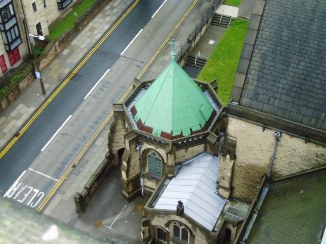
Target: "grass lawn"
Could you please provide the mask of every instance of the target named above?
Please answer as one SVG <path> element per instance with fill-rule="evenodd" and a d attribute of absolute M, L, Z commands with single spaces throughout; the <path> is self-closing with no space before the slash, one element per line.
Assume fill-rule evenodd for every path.
<path fill-rule="evenodd" d="M 246 35 L 249 22 L 248 20 L 238 19 L 233 19 L 230 26 L 226 31 L 214 50 L 206 64 L 198 76 L 197 79 L 204 81 L 210 82 L 217 79 L 219 85 L 218 94 L 222 100 L 224 104 L 228 103 L 233 84 L 243 45 Z"/>
<path fill-rule="evenodd" d="M 50 34 L 46 37 L 50 40 L 53 40 L 59 37 L 67 31 L 73 28 L 75 23 L 78 19 L 80 17 L 94 4 L 96 0 L 83 0 L 82 2 L 71 11 L 60 21 L 49 30 Z"/>
<path fill-rule="evenodd" d="M 224 0 L 223 4 L 232 6 L 239 7 L 241 3 L 241 0 Z"/>

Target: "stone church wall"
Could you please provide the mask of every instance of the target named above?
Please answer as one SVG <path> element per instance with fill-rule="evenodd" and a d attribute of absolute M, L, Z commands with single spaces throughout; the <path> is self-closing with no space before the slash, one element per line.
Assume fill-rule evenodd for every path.
<path fill-rule="evenodd" d="M 209 231 L 205 231 L 200 227 L 185 217 L 181 217 L 171 213 L 165 212 L 161 214 L 158 214 L 154 212 L 151 215 L 148 211 L 145 215 L 151 219 L 151 226 L 154 227 L 158 226 L 167 231 L 170 238 L 173 231 L 173 224 L 171 223 L 174 220 L 182 223 L 190 229 L 193 235 L 189 240 L 189 243 L 193 244 L 212 243 L 216 243 L 216 237 L 212 236 Z M 155 236 L 155 232 L 152 228 L 151 232 L 151 236 Z"/>
<path fill-rule="evenodd" d="M 304 171 L 308 169 L 320 167 L 326 165 L 326 147 L 310 142 L 305 142 L 305 140 L 288 135 L 283 133 L 280 142 L 277 152 L 272 174 L 272 179 L 277 179 L 295 173 Z"/>
<path fill-rule="evenodd" d="M 204 152 L 204 144 L 200 144 L 195 146 L 182 149 L 177 150 L 176 153 L 176 162 L 182 162 L 188 160 L 201 153 Z"/>
<path fill-rule="evenodd" d="M 111 125 L 111 126 L 109 134 L 109 141 L 108 139 L 109 146 L 108 146 L 110 154 L 111 155 L 113 156 L 113 160 L 116 164 L 118 159 L 118 155 L 117 153 L 119 149 L 125 148 L 124 137 L 126 130 L 124 115 L 125 114 L 121 111 L 115 111 L 114 114 L 114 121 Z"/>
<path fill-rule="evenodd" d="M 227 131 L 227 135 L 236 138 L 235 160 L 234 165 L 232 179 L 232 190 L 231 197 L 237 198 L 246 202 L 251 202 L 256 194 L 259 183 L 264 174 L 268 174 L 271 162 L 273 157 L 273 153 L 276 145 L 275 155 L 275 159 L 273 163 L 271 176 L 273 180 L 293 174 L 303 172 L 326 164 L 326 147 L 309 142 L 305 144 L 305 140 L 282 132 L 279 142 L 276 144 L 275 130 L 270 129 L 236 118 L 230 117 Z M 224 164 L 222 159 L 221 164 Z"/>

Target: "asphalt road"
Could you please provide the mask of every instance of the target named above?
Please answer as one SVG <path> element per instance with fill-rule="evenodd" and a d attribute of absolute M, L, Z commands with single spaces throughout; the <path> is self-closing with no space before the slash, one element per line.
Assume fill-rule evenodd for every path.
<path fill-rule="evenodd" d="M 109 116 L 113 103 L 118 101 L 160 46 L 166 39 L 192 2 L 191 0 L 168 0 L 152 20 L 151 17 L 163 2 L 159 0 L 142 0 L 88 60 L 78 72 L 32 124 L 27 131 L 0 161 L 0 191 L 8 198 L 35 209 L 41 203 L 53 187 L 69 168 L 73 167 L 73 163 L 79 163 L 75 159 L 103 123 Z M 132 45 L 128 46 L 132 39 Z M 59 127 L 61 131 L 56 133 Z M 49 141 L 54 134 L 53 140 Z M 137 38 L 133 39 L 137 34 Z"/>

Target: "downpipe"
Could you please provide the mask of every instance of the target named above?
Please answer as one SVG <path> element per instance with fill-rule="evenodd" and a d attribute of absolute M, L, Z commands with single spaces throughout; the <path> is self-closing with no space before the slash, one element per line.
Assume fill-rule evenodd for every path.
<path fill-rule="evenodd" d="M 280 131 L 275 131 L 274 134 L 275 140 L 275 144 L 272 157 L 271 160 L 270 166 L 268 172 L 267 177 L 268 175 L 267 179 L 268 184 L 269 183 L 271 179 L 273 167 L 276 157 L 276 152 L 281 136 L 282 135 Z"/>
<path fill-rule="evenodd" d="M 139 161 L 139 168 L 140 178 L 141 192 L 142 197 L 144 194 L 144 176 L 142 167 L 142 163 L 141 150 L 143 143 L 141 142 L 137 142 L 136 145 L 136 150 L 138 151 Z"/>

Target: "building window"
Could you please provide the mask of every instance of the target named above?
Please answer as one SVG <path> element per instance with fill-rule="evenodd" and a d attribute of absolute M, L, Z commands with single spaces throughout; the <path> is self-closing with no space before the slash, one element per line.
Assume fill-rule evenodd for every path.
<path fill-rule="evenodd" d="M 7 65 L 6 64 L 4 55 L 1 55 L 0 58 L 0 65 L 2 73 L 5 73 L 7 70 Z"/>
<path fill-rule="evenodd" d="M 166 241 L 167 237 L 166 239 L 166 233 L 163 229 L 159 228 L 157 228 L 157 239 L 161 241 Z"/>
<path fill-rule="evenodd" d="M 32 4 L 33 11 L 36 12 L 37 10 L 36 3 L 34 1 Z"/>
<path fill-rule="evenodd" d="M 1 6 L 0 9 L 0 24 L 1 38 L 2 36 L 4 46 L 6 51 L 9 51 L 14 49 L 23 42 L 22 41 L 21 39 L 18 25 L 15 13 L 14 5 L 10 2 L 5 5 L 6 6 Z"/>
<path fill-rule="evenodd" d="M 16 37 L 20 37 L 19 28 L 18 30 L 18 25 L 14 25 L 13 27 L 8 30 L 6 31 L 8 32 L 2 32 L 2 33 L 4 44 L 8 44 L 12 42 L 18 38 Z"/>
<path fill-rule="evenodd" d="M 36 27 L 37 35 L 39 35 L 43 36 L 43 33 L 41 23 L 40 22 L 36 24 Z"/>
<path fill-rule="evenodd" d="M 17 46 L 14 50 L 10 51 L 8 51 L 7 55 L 8 53 L 8 56 L 10 65 L 12 66 L 20 60 L 20 55 L 18 47 Z"/>
<path fill-rule="evenodd" d="M 1 9 L 1 13 L 2 21 L 4 22 L 11 18 L 13 15 L 14 17 L 14 11 L 12 3 L 9 4 L 5 6 Z"/>
<path fill-rule="evenodd" d="M 174 224 L 173 227 L 173 241 L 179 243 L 185 244 L 189 242 L 189 231 L 184 227 L 177 225 L 179 224 Z"/>
<path fill-rule="evenodd" d="M 57 3 L 58 9 L 62 10 L 63 9 L 64 9 L 74 1 L 70 0 L 57 0 Z"/>
<path fill-rule="evenodd" d="M 188 242 L 188 238 L 189 234 L 188 230 L 186 228 L 182 228 L 181 239 L 183 241 Z"/>
<path fill-rule="evenodd" d="M 159 155 L 158 156 L 155 152 L 151 151 L 152 152 L 149 152 L 147 156 L 148 170 L 148 174 L 156 178 L 161 178 L 162 176 L 162 161 Z"/>
<path fill-rule="evenodd" d="M 180 227 L 178 225 L 174 225 L 173 228 L 173 237 L 178 238 L 179 240 L 180 234 Z"/>
<path fill-rule="evenodd" d="M 18 27 L 18 25 L 14 25 L 14 26 L 5 32 L 1 32 L 2 37 L 5 48 L 8 51 L 12 50 L 18 46 L 21 42 L 20 33 Z"/>

